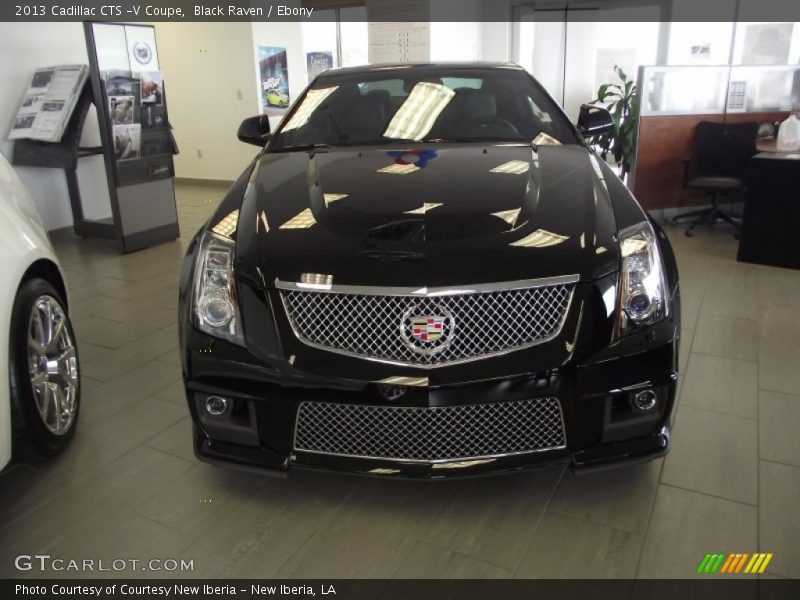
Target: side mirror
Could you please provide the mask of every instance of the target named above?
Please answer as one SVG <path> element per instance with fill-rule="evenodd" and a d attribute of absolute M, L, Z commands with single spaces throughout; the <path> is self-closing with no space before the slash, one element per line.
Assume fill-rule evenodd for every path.
<path fill-rule="evenodd" d="M 577 127 L 580 132 L 584 137 L 588 137 L 608 134 L 614 132 L 614 123 L 613 118 L 608 110 L 601 106 L 586 104 L 581 105 Z"/>
<path fill-rule="evenodd" d="M 269 138 L 270 128 L 269 119 L 267 115 L 260 115 L 244 119 L 239 126 L 237 134 L 238 139 L 243 142 L 263 147 Z"/>

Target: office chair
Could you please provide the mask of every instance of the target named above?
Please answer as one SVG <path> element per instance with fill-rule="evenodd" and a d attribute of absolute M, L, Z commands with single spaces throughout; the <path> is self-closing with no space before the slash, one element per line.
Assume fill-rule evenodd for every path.
<path fill-rule="evenodd" d="M 759 124 L 752 122 L 730 124 L 702 121 L 696 126 L 694 139 L 696 168 L 694 177 L 690 178 L 689 174 L 692 157 L 683 158 L 683 188 L 697 190 L 711 197 L 711 208 L 691 211 L 675 216 L 672 220 L 674 224 L 683 219 L 694 219 L 686 231 L 686 236 L 691 236 L 697 226 L 723 221 L 734 227 L 737 239 L 741 229 L 741 223 L 720 207 L 720 201 L 730 193 L 744 191 L 744 180 L 749 160 L 756 152 L 755 142 Z"/>

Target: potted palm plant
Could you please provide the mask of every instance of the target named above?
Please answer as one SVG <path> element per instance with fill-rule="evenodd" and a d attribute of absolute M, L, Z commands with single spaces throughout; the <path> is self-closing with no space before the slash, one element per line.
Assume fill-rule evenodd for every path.
<path fill-rule="evenodd" d="M 636 147 L 636 133 L 638 121 L 640 104 L 639 92 L 636 83 L 616 64 L 613 69 L 619 79 L 618 83 L 607 83 L 600 86 L 593 102 L 605 105 L 612 115 L 614 122 L 614 131 L 590 140 L 605 161 L 610 153 L 618 166 L 620 178 L 624 180 L 629 172 L 635 155 Z"/>

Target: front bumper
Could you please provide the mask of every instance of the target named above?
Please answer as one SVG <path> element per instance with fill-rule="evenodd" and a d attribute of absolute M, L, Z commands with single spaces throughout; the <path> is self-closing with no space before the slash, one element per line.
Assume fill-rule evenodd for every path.
<path fill-rule="evenodd" d="M 678 342 L 673 324 L 667 321 L 642 334 L 649 344 L 626 356 L 602 357 L 590 364 L 566 364 L 558 368 L 469 383 L 408 388 L 404 397 L 391 401 L 382 396 L 376 383 L 306 375 L 294 370 L 282 370 L 256 359 L 246 350 L 218 341 L 213 341 L 185 324 L 185 369 L 187 396 L 194 424 L 194 450 L 199 459 L 284 474 L 297 467 L 363 474 L 430 479 L 457 476 L 472 476 L 565 463 L 578 472 L 653 459 L 667 453 L 669 445 L 668 425 L 674 402 L 677 374 L 674 368 Z M 564 447 L 504 455 L 456 457 L 434 461 L 345 456 L 298 451 L 295 441 L 298 410 L 302 402 L 322 402 L 346 405 L 378 406 L 449 407 L 510 402 L 534 398 L 556 398 L 563 416 Z M 659 398 L 656 408 L 643 413 L 630 405 L 632 395 L 644 388 L 655 390 Z M 205 400 L 212 394 L 233 400 L 233 411 L 217 418 L 205 412 Z"/>

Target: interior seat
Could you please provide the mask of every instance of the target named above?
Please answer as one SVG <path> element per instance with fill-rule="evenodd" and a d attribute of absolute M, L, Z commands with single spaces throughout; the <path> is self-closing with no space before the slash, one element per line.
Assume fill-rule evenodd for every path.
<path fill-rule="evenodd" d="M 520 137 L 519 133 L 515 126 L 508 120 L 498 115 L 496 98 L 491 92 L 470 88 L 457 88 L 454 96 L 442 113 L 431 137 L 438 137 L 448 139 L 497 138 Z"/>
<path fill-rule="evenodd" d="M 387 125 L 387 114 L 384 103 L 385 98 L 382 94 L 367 94 L 348 102 L 343 129 L 349 133 L 349 139 L 343 141 L 350 143 L 356 143 L 360 141 L 371 141 L 382 138 Z"/>

